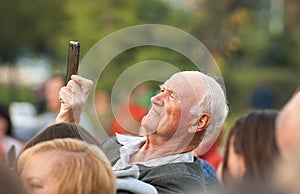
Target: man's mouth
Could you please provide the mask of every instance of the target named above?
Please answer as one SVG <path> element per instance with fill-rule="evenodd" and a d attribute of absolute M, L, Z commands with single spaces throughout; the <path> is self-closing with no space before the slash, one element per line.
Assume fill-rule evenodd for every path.
<path fill-rule="evenodd" d="M 153 112 L 159 116 L 160 116 L 159 111 L 157 111 L 154 107 L 151 107 L 151 109 L 149 111 L 151 115 L 151 112 Z M 150 112 L 150 111 L 152 111 Z"/>

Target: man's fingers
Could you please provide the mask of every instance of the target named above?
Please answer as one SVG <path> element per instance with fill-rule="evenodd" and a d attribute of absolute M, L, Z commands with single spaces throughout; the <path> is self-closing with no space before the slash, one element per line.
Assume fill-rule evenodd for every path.
<path fill-rule="evenodd" d="M 59 92 L 59 99 L 61 103 L 71 102 L 69 101 L 72 99 L 72 95 L 70 91 L 67 87 L 62 87 L 60 91 Z"/>
<path fill-rule="evenodd" d="M 86 94 L 89 92 L 93 85 L 93 82 L 90 80 L 77 75 L 73 75 L 72 74 L 71 79 L 77 83 L 81 86 L 83 92 Z"/>
<path fill-rule="evenodd" d="M 67 85 L 67 86 L 61 88 L 60 92 L 59 93 L 59 98 L 60 102 L 66 105 L 75 106 L 83 106 L 85 102 L 86 98 L 86 95 L 82 92 L 82 88 L 77 84 L 74 81 L 70 80 Z"/>
<path fill-rule="evenodd" d="M 74 81 L 72 80 L 70 80 L 67 85 L 66 87 L 70 92 L 70 94 L 77 95 L 79 97 L 78 95 L 85 95 L 84 91 L 82 91 L 82 87 Z"/>
<path fill-rule="evenodd" d="M 59 97 L 61 104 L 60 112 L 56 118 L 56 122 L 79 123 L 80 119 L 80 115 L 83 109 L 84 104 L 87 99 L 87 97 L 92 87 L 93 83 L 92 81 L 77 75 L 72 75 L 70 80 L 65 87 L 62 87 L 59 93 Z"/>
<path fill-rule="evenodd" d="M 86 94 L 84 90 L 81 85 L 80 85 L 74 81 L 72 80 L 70 80 L 67 85 L 66 87 L 68 91 L 69 89 L 70 95 L 76 95 L 76 97 L 85 98 L 86 96 Z"/>

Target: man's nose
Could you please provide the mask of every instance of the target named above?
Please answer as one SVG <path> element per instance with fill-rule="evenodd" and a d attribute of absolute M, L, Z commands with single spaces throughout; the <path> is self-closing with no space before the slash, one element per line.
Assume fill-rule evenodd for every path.
<path fill-rule="evenodd" d="M 152 103 L 159 106 L 163 106 L 164 104 L 163 97 L 164 99 L 164 94 L 162 93 L 160 93 L 152 97 L 151 98 L 151 103 Z"/>

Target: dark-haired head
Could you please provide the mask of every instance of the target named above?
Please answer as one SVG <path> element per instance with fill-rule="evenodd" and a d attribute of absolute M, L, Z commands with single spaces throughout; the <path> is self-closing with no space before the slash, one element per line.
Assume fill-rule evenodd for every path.
<path fill-rule="evenodd" d="M 258 111 L 253 111 L 244 116 L 240 118 L 234 123 L 229 132 L 227 139 L 224 156 L 223 163 L 222 175 L 222 179 L 225 184 L 230 182 L 235 179 L 230 172 L 229 165 L 230 146 L 233 146 L 233 151 L 237 156 L 242 158 L 245 171 L 240 178 L 242 180 L 248 179 L 255 180 L 259 179 L 261 180 L 265 180 L 269 174 L 271 169 L 279 155 L 279 151 L 276 143 L 275 136 L 275 122 L 277 115 L 277 111 L 269 110 L 256 110 Z"/>
<path fill-rule="evenodd" d="M 46 128 L 42 131 L 29 140 L 26 144 L 24 148 L 24 150 L 37 144 L 41 142 L 50 140 L 58 138 L 73 138 L 81 140 L 91 144 L 97 145 L 97 146 L 101 147 L 100 142 L 84 128 L 78 125 L 72 124 L 62 123 L 58 123 L 60 124 L 54 124 Z"/>

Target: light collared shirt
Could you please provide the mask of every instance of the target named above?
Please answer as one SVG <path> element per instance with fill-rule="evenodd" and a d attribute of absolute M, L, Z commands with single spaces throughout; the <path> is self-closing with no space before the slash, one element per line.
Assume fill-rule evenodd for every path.
<path fill-rule="evenodd" d="M 142 144 L 143 145 L 146 141 L 146 137 L 144 136 L 134 136 L 128 135 L 116 134 L 117 141 L 122 145 L 123 145 L 120 149 L 120 158 L 113 167 L 114 170 L 118 170 L 123 169 L 131 165 L 130 163 L 129 165 L 130 157 L 131 155 L 138 151 Z M 150 160 L 145 162 L 136 162 L 132 164 L 141 164 L 148 167 L 153 167 L 170 163 L 186 162 L 190 163 L 194 162 L 194 155 L 193 151 L 187 153 L 171 155 L 153 159 Z"/>

